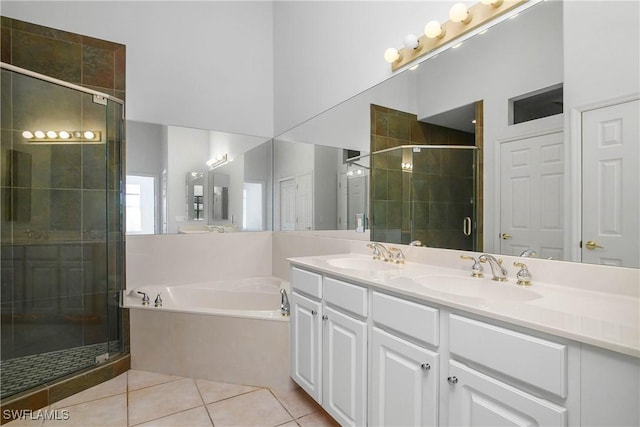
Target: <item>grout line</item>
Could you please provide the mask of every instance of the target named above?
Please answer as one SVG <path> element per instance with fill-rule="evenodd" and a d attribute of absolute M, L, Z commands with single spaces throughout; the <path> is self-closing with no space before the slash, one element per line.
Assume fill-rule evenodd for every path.
<path fill-rule="evenodd" d="M 291 420 L 287 421 L 288 422 L 293 421 L 297 423 L 295 424 L 298 424 L 295 417 L 293 415 L 289 410 L 284 404 L 284 403 L 280 401 L 274 392 L 269 388 L 267 388 L 268 391 L 283 408 L 287 414 L 291 417 Z M 285 424 L 287 423 L 282 423 Z"/>

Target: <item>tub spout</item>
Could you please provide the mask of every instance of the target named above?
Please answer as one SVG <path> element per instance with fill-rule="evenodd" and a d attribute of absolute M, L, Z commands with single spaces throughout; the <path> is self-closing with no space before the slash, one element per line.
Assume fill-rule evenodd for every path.
<path fill-rule="evenodd" d="M 281 289 L 280 291 L 281 297 L 281 304 L 280 306 L 282 315 L 285 316 L 289 316 L 290 314 L 290 305 L 288 297 L 285 289 Z"/>

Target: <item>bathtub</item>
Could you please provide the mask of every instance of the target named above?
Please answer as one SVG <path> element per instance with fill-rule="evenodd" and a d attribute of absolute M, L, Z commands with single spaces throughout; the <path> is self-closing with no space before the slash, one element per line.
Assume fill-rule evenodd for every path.
<path fill-rule="evenodd" d="M 283 316 L 280 307 L 281 298 L 280 293 L 281 287 L 288 291 L 288 283 L 273 277 L 257 277 L 244 279 L 222 280 L 184 284 L 155 286 L 151 285 L 134 288 L 126 293 L 125 304 L 127 308 L 171 311 L 189 313 L 210 314 L 235 317 L 268 319 L 286 321 L 287 317 Z M 141 292 L 149 296 L 149 305 L 142 305 L 142 296 Z M 156 307 L 154 301 L 159 293 L 162 300 L 162 307 Z"/>
<path fill-rule="evenodd" d="M 221 382 L 287 389 L 293 387 L 289 374 L 289 317 L 283 316 L 280 310 L 280 288 L 288 289 L 288 283 L 273 277 L 257 277 L 235 280 L 227 280 L 169 285 L 146 285 L 126 291 L 123 305 L 129 309 L 130 325 L 131 368 L 161 373 Z M 142 296 L 137 292 L 144 292 L 149 296 L 150 304 L 142 306 Z M 162 299 L 162 307 L 154 307 L 154 300 L 159 292 Z"/>

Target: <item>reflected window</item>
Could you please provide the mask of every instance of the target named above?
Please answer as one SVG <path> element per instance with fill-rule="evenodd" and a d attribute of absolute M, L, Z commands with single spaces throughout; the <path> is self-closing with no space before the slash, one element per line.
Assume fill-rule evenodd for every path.
<path fill-rule="evenodd" d="M 154 234 L 156 228 L 155 201 L 155 177 L 147 176 L 127 175 L 126 194 L 126 234 Z"/>

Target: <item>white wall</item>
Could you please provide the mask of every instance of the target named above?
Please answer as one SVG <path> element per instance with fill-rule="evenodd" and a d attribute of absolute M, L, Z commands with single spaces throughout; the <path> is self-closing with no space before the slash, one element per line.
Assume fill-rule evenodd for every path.
<path fill-rule="evenodd" d="M 427 21 L 434 19 L 446 22 L 452 1 L 315 1 L 283 2 L 277 1 L 274 6 L 275 106 L 275 135 L 279 134 L 293 126 L 367 89 L 392 75 L 390 65 L 383 60 L 383 53 L 387 47 L 401 47 L 403 38 L 409 33 L 420 35 Z M 466 1 L 467 6 L 476 3 Z"/>
<path fill-rule="evenodd" d="M 4 16 L 119 43 L 126 45 L 126 115 L 129 120 L 175 125 L 256 135 L 273 136 L 273 3 L 262 1 L 204 1 L 200 2 L 188 1 L 3 1 L 1 12 Z"/>

